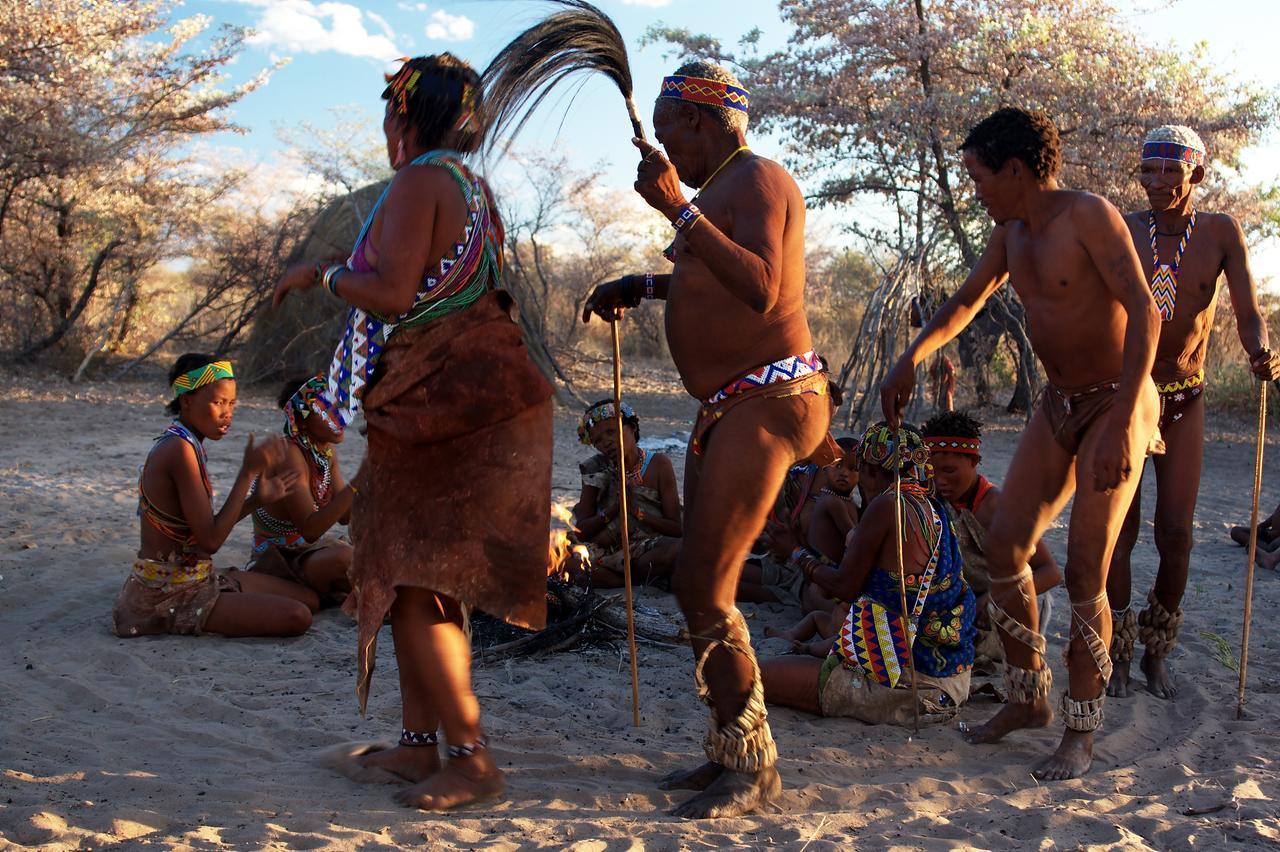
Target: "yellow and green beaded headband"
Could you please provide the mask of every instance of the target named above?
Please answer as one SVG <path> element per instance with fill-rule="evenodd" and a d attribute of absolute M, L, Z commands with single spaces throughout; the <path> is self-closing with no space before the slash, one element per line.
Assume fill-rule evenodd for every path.
<path fill-rule="evenodd" d="M 233 367 L 230 361 L 223 360 L 213 362 L 185 373 L 173 381 L 172 387 L 175 397 L 194 391 L 212 382 L 224 379 L 234 379 Z"/>

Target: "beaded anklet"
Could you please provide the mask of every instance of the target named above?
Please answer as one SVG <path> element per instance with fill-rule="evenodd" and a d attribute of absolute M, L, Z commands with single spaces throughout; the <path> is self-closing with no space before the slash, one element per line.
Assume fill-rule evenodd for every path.
<path fill-rule="evenodd" d="M 399 745 L 412 747 L 423 746 L 434 746 L 438 745 L 438 737 L 436 732 L 416 732 L 406 728 L 402 728 L 402 733 L 399 741 Z"/>
<path fill-rule="evenodd" d="M 481 734 L 474 742 L 456 745 L 449 745 L 447 754 L 450 759 L 464 758 L 473 756 L 476 752 L 487 748 L 487 738 Z"/>

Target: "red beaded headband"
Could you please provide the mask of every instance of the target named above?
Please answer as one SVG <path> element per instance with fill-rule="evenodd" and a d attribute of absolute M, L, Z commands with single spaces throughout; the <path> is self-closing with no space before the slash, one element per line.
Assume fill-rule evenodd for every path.
<path fill-rule="evenodd" d="M 749 98 L 747 90 L 718 81 L 692 76 L 675 75 L 664 77 L 658 98 L 670 98 L 730 108 L 748 112 Z"/>
<path fill-rule="evenodd" d="M 942 436 L 925 436 L 924 441 L 931 452 L 950 453 L 980 455 L 981 451 L 981 439 L 977 438 Z"/>

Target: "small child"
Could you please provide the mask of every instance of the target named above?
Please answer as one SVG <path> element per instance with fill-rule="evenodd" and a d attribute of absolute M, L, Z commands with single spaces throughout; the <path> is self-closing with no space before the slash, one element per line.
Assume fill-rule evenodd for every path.
<path fill-rule="evenodd" d="M 236 384 L 231 363 L 208 355 L 188 354 L 179 357 L 168 374 L 174 397 L 165 408 L 175 419 L 157 439 L 140 472 L 138 513 L 141 517 L 141 546 L 131 572 L 115 602 L 113 618 L 116 635 L 127 638 L 141 635 L 218 633 L 227 636 L 293 636 L 306 632 L 319 601 L 311 590 L 279 578 L 244 572 L 216 573 L 211 559 L 239 520 L 259 505 L 259 500 L 276 501 L 288 496 L 298 481 L 295 473 L 261 477 L 262 473 L 281 464 L 286 448 L 282 436 L 255 445 L 252 434 L 246 443 L 242 465 L 227 500 L 215 515 L 212 504 L 213 490 L 207 472 L 204 439 L 219 440 L 229 432 L 236 403 Z M 256 498 L 246 500 L 254 478 L 258 478 Z"/>
<path fill-rule="evenodd" d="M 579 549 L 565 566 L 571 577 L 598 587 L 616 587 L 624 584 L 621 533 L 617 433 L 613 402 L 606 399 L 588 406 L 577 429 L 581 443 L 592 446 L 598 453 L 580 465 L 582 488 L 580 498 L 573 510 L 576 540 L 586 547 L 585 557 Z M 623 417 L 623 442 L 630 523 L 628 528 L 633 578 L 645 583 L 669 577 L 678 556 L 682 531 L 681 506 L 673 464 L 667 455 L 639 448 L 639 418 L 625 401 L 620 404 Z"/>
<path fill-rule="evenodd" d="M 323 605 L 339 606 L 351 588 L 347 575 L 354 549 L 347 542 L 325 535 L 335 523 L 347 524 L 355 489 L 342 478 L 334 446 L 343 440 L 343 424 L 334 414 L 323 376 L 287 382 L 277 401 L 285 413 L 284 434 L 288 445 L 283 463 L 268 471 L 268 475 L 294 473 L 302 486 L 280 500 L 265 502 L 253 512 L 254 544 L 247 570 L 291 580 L 317 592 Z"/>
<path fill-rule="evenodd" d="M 852 437 L 847 436 L 836 439 L 836 444 L 841 448 L 842 456 L 825 469 L 826 485 L 819 489 L 817 501 L 810 522 L 806 540 L 810 548 L 818 552 L 831 561 L 838 562 L 843 556 L 846 540 L 857 522 L 859 510 L 852 493 L 858 484 L 858 461 L 856 451 L 857 440 Z"/>

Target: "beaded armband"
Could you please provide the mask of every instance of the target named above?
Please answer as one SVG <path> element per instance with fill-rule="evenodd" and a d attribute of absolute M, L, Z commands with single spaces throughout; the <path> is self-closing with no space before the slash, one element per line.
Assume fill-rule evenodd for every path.
<path fill-rule="evenodd" d="M 655 274 L 652 272 L 646 272 L 644 276 L 644 299 L 648 300 L 652 300 L 656 298 L 655 291 Z"/>
<path fill-rule="evenodd" d="M 676 217 L 671 224 L 676 231 L 680 232 L 688 228 L 702 216 L 700 209 L 694 203 L 688 203 L 681 207 Z"/>

